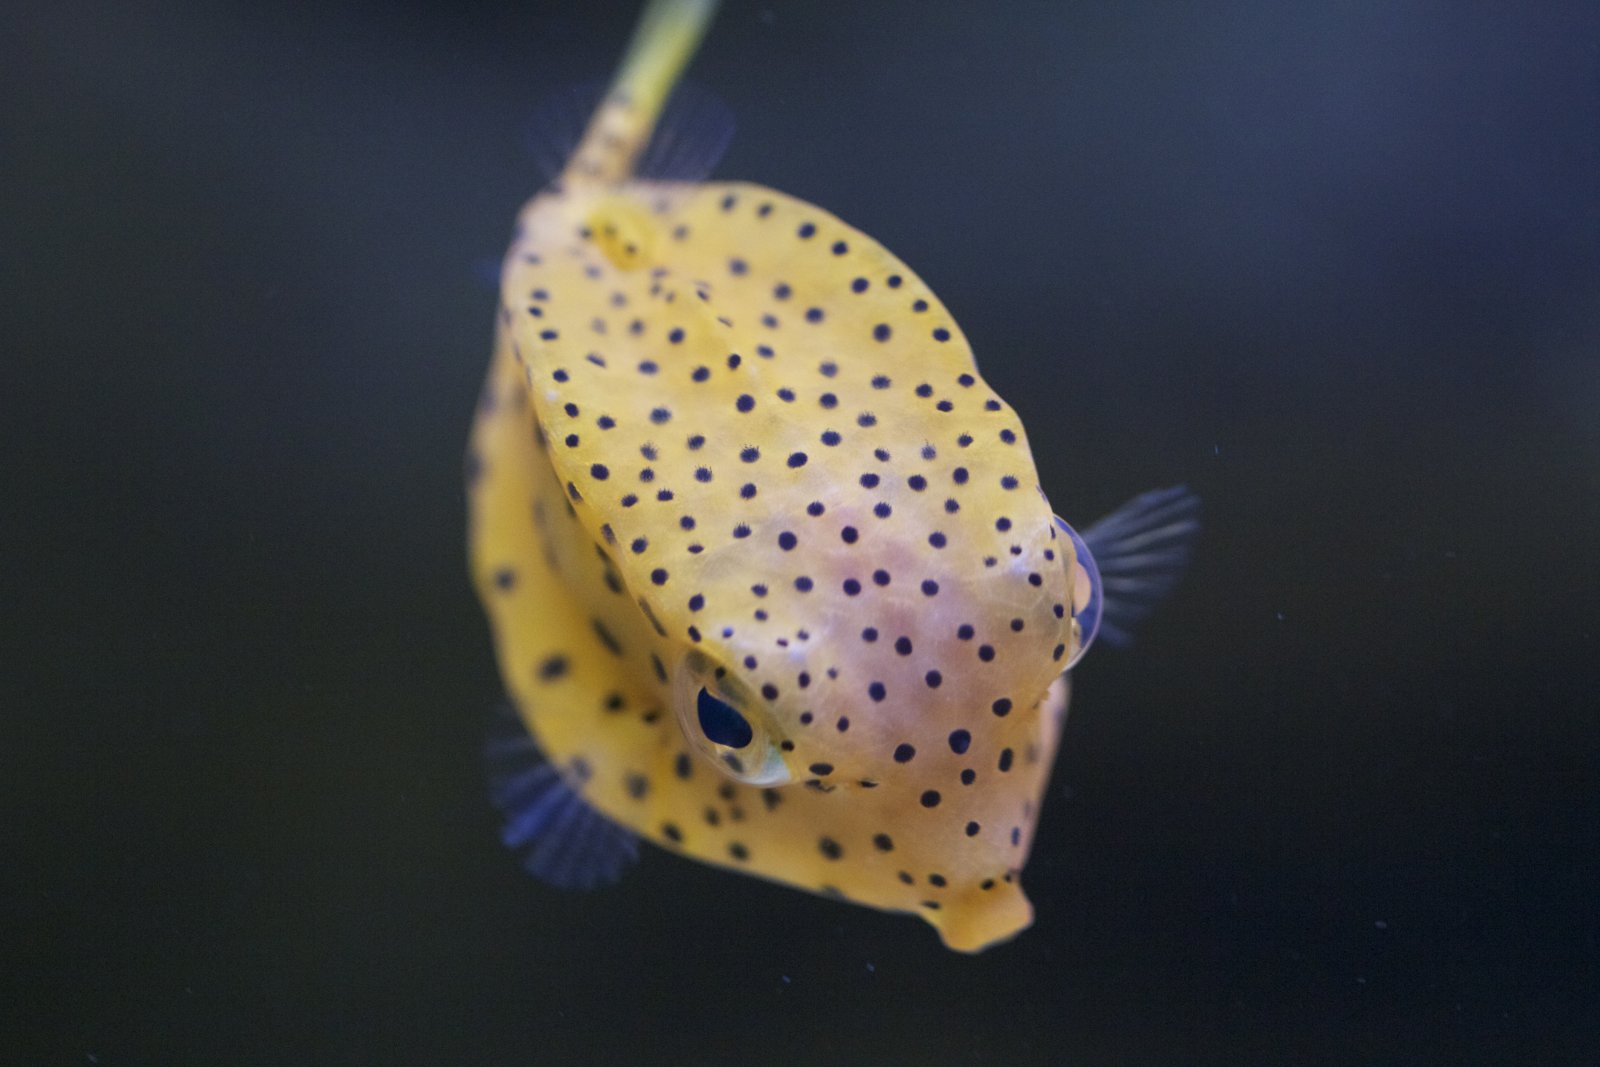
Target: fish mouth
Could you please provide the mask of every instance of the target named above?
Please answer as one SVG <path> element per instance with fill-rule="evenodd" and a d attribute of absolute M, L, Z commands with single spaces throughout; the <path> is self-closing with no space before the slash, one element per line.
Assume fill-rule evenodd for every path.
<path fill-rule="evenodd" d="M 975 954 L 1011 940 L 1031 926 L 1034 918 L 1033 907 L 1013 874 L 989 891 L 979 891 L 977 887 L 949 902 L 938 912 L 921 912 L 921 917 L 935 927 L 946 948 L 966 954 Z"/>

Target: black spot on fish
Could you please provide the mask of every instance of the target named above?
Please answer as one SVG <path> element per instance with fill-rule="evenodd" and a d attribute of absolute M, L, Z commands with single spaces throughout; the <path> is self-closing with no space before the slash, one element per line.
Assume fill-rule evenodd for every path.
<path fill-rule="evenodd" d="M 623 650 L 620 644 L 600 619 L 593 619 L 592 624 L 595 634 L 609 652 L 619 657 L 623 655 Z"/>

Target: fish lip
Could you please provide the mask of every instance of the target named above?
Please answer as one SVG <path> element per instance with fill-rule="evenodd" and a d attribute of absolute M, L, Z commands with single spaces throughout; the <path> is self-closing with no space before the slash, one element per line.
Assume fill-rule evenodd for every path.
<path fill-rule="evenodd" d="M 1013 873 L 1008 879 L 996 882 L 990 890 L 981 890 L 974 885 L 953 899 L 946 899 L 939 911 L 923 911 L 918 913 L 937 930 L 946 948 L 967 954 L 975 954 L 1010 941 L 1032 926 L 1034 919 L 1034 908 L 1020 885 L 1020 879 Z"/>

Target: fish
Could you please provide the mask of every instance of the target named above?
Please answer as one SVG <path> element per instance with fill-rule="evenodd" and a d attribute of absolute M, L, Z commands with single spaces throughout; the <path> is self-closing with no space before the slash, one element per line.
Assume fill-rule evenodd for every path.
<path fill-rule="evenodd" d="M 1051 510 L 1019 416 L 983 379 L 956 319 L 916 272 L 861 230 L 819 207 L 760 184 L 642 173 L 666 100 L 713 16 L 707 0 L 650 0 L 617 75 L 559 174 L 521 209 L 502 267 L 493 351 L 467 451 L 468 555 L 509 699 L 486 746 L 491 796 L 503 818 L 502 837 L 536 876 L 577 889 L 615 882 L 638 856 L 641 840 L 683 857 L 852 903 L 926 919 L 950 949 L 971 953 L 1008 940 L 1032 924 L 1033 909 L 1021 885 L 1067 709 L 1070 669 L 1099 633 L 1119 639 L 1178 580 L 1197 530 L 1198 498 L 1181 486 L 1144 495 L 1080 536 Z M 680 150 L 675 159 L 708 159 L 716 153 Z M 701 139 L 727 139 L 703 121 Z"/>

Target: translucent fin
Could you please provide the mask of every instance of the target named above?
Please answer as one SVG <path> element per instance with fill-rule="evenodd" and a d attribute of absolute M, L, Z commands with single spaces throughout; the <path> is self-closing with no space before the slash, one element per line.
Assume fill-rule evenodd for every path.
<path fill-rule="evenodd" d="M 501 840 L 518 854 L 526 870 L 559 888 L 586 889 L 614 883 L 638 856 L 637 836 L 592 809 L 570 786 L 560 770 L 543 759 L 516 714 L 508 707 L 496 711 L 484 751 L 491 799 L 504 818 Z"/>
<path fill-rule="evenodd" d="M 471 274 L 475 281 L 491 291 L 498 292 L 500 288 L 503 268 L 501 259 L 494 257 L 480 257 L 473 260 L 471 267 Z"/>
<path fill-rule="evenodd" d="M 563 180 L 617 185 L 636 173 L 636 162 L 656 128 L 671 92 L 701 40 L 716 9 L 717 0 L 649 0 L 639 18 L 631 44 L 599 108 L 594 114 L 573 156 Z"/>
<path fill-rule="evenodd" d="M 541 101 L 529 121 L 526 142 L 529 152 L 546 183 L 553 182 L 561 176 L 569 159 L 578 147 L 591 117 L 600 106 L 606 90 L 606 83 L 600 79 L 563 87 Z"/>
<path fill-rule="evenodd" d="M 1200 498 L 1183 485 L 1143 493 L 1083 531 L 1082 536 L 1097 563 L 1103 589 L 1104 604 L 1099 623 L 1099 639 L 1116 648 L 1131 644 L 1131 630 L 1174 588 L 1187 566 L 1199 529 Z"/>
<path fill-rule="evenodd" d="M 715 94 L 693 82 L 683 82 L 674 89 L 633 171 L 638 178 L 675 182 L 697 182 L 709 177 L 726 152 L 736 127 L 731 109 Z M 594 80 L 559 90 L 541 103 L 530 120 L 526 145 L 546 184 L 559 178 L 579 145 L 592 115 L 603 104 L 606 83 Z"/>
<path fill-rule="evenodd" d="M 725 154 L 734 134 L 735 122 L 731 109 L 712 92 L 692 82 L 681 82 L 671 94 L 651 138 L 636 164 L 636 176 L 645 179 L 678 182 L 698 182 L 708 178 Z"/>

